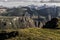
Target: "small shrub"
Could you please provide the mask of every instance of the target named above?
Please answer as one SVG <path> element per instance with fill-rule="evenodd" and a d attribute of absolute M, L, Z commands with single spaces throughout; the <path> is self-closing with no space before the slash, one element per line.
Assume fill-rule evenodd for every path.
<path fill-rule="evenodd" d="M 56 18 L 54 18 L 52 19 L 46 23 L 43 27 L 44 28 L 57 28 L 58 26 L 57 22 L 58 24 L 58 19 Z"/>

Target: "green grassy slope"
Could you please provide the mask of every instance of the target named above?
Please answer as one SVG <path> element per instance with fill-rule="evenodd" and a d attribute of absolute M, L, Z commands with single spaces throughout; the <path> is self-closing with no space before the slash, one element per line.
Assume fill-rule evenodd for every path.
<path fill-rule="evenodd" d="M 8 39 L 6 40 L 60 40 L 60 29 L 48 29 L 36 28 L 27 28 L 29 29 L 25 28 L 27 29 L 18 29 L 17 31 L 19 32 L 19 36 L 14 38 Z M 11 31 L 13 30 L 7 30 L 7 32 Z"/>

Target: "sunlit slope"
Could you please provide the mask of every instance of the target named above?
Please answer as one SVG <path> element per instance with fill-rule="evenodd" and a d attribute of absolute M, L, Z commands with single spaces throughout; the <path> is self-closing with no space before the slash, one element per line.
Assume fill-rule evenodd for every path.
<path fill-rule="evenodd" d="M 60 40 L 60 29 L 48 29 L 36 28 L 27 28 L 29 29 L 25 28 L 27 29 L 18 29 L 17 31 L 19 32 L 19 36 L 18 37 L 7 39 L 10 40 Z M 11 31 L 13 30 L 7 30 L 7 32 Z"/>

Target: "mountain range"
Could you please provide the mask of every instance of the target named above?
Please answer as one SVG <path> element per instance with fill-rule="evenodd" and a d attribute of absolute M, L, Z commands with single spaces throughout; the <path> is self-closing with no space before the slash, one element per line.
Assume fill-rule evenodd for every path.
<path fill-rule="evenodd" d="M 46 17 L 46 19 L 58 17 L 60 17 L 59 13 L 60 15 L 60 7 L 58 6 L 54 6 L 56 5 L 52 6 L 44 5 L 39 7 L 39 6 L 32 5 L 28 5 L 28 6 L 21 7 L 13 8 L 8 8 L 6 13 L 0 14 L 0 15 L 5 16 L 31 16 L 29 17 L 37 16 L 41 16 Z"/>

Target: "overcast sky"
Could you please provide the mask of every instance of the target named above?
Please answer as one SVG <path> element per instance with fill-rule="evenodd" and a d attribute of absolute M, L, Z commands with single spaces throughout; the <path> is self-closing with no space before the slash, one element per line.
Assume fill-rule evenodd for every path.
<path fill-rule="evenodd" d="M 19 1 L 42 1 L 40 0 L 6 0 L 10 2 Z M 1 1 L 7 1 L 5 0 L 0 0 Z M 47 1 L 49 0 L 45 0 L 43 1 Z"/>
<path fill-rule="evenodd" d="M 50 1 L 50 0 L 0 0 L 0 2 L 5 1 L 11 2 L 15 2 L 16 1 L 16 2 L 21 1 Z M 51 0 L 53 1 L 60 1 L 60 0 Z"/>
<path fill-rule="evenodd" d="M 60 6 L 60 3 L 40 3 L 41 0 L 0 0 L 0 5 L 6 6 L 9 7 L 17 6 L 21 5 L 23 6 L 26 5 L 24 6 L 29 5 L 35 4 L 33 5 L 39 5 L 39 6 L 44 4 L 51 5 L 55 5 Z M 45 1 L 50 1 L 48 0 L 42 0 Z"/>

